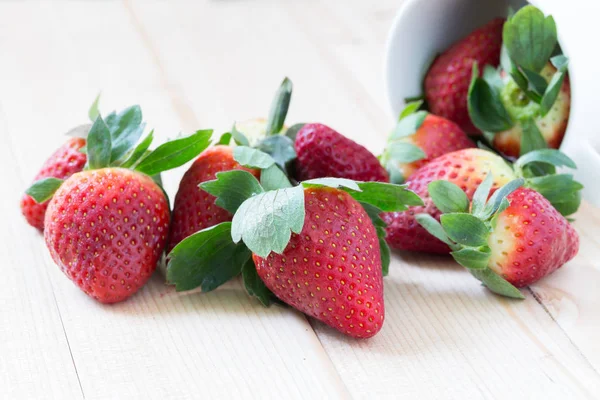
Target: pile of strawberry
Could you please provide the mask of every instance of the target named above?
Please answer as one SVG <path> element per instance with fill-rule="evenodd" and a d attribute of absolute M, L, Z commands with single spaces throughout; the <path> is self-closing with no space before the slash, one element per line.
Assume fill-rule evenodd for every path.
<path fill-rule="evenodd" d="M 93 122 L 76 130 L 82 137 L 72 138 L 49 158 L 20 203 L 28 223 L 44 232 L 45 243 L 58 266 L 83 291 L 104 304 L 126 300 L 145 284 L 166 252 L 168 282 L 181 291 L 199 288 L 205 293 L 240 275 L 248 293 L 266 306 L 280 301 L 352 337 L 369 338 L 381 330 L 385 316 L 383 277 L 388 271 L 392 249 L 449 254 L 490 290 L 506 297 L 523 298 L 518 288 L 530 285 L 568 262 L 578 251 L 578 235 L 565 217 L 578 210 L 581 186 L 569 173 L 557 173 L 557 167 L 575 168 L 573 161 L 556 149 L 564 132 L 564 103 L 568 114 L 568 83 L 565 58 L 553 58 L 554 76 L 547 61 L 556 46 L 554 22 L 529 5 L 506 20 L 496 20 L 450 48 L 435 61 L 424 80 L 429 111 L 422 110 L 423 102 L 408 103 L 380 158 L 324 124 L 312 123 L 284 126 L 292 92 L 292 84 L 286 77 L 276 94 L 268 119 L 237 123 L 210 146 L 211 130 L 203 130 L 151 149 L 153 132 L 141 139 L 145 128 L 139 106 L 102 117 L 94 106 L 89 114 Z M 183 177 L 171 211 L 159 174 L 196 158 Z M 545 43 L 532 54 L 514 43 L 539 31 L 537 24 L 544 24 Z M 500 155 L 485 146 L 477 148 L 467 134 L 478 132 Z M 477 66 L 485 66 L 482 78 Z"/>

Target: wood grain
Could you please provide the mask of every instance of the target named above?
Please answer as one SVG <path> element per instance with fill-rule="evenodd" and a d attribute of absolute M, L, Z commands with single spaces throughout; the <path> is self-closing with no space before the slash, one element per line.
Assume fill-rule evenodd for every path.
<path fill-rule="evenodd" d="M 121 2 L 0 2 L 0 79 L 0 166 L 9 196 L 0 196 L 3 227 L 0 248 L 4 257 L 5 276 L 0 282 L 0 308 L 4 320 L 0 330 L 0 398 L 264 398 L 518 398 L 598 398 L 600 394 L 599 298 L 596 288 L 600 266 L 600 211 L 586 204 L 577 216 L 576 226 L 581 235 L 581 254 L 561 270 L 531 288 L 523 302 L 504 300 L 486 292 L 471 276 L 446 258 L 406 254 L 394 254 L 390 277 L 386 278 L 386 324 L 379 335 L 368 341 L 351 340 L 286 308 L 264 309 L 247 297 L 236 280 L 217 292 L 176 294 L 157 273 L 142 291 L 126 303 L 103 307 L 83 295 L 52 263 L 40 235 L 25 225 L 15 210 L 20 195 L 47 154 L 64 140 L 60 133 L 85 120 L 87 108 L 100 89 L 104 112 L 139 102 L 159 141 L 201 128 L 228 129 L 234 121 L 265 116 L 276 87 L 285 75 L 296 84 L 289 121 L 320 121 L 330 125 L 379 153 L 394 119 L 387 114 L 381 65 L 385 38 L 393 14 L 402 1 L 211 1 L 179 2 L 128 0 Z M 185 167 L 164 175 L 167 192 L 173 196 Z"/>

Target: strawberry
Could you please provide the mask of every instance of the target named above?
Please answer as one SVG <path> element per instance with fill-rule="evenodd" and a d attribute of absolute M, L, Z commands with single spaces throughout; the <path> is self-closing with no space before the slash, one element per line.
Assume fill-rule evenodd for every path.
<path fill-rule="evenodd" d="M 234 170 L 218 173 L 215 180 L 202 183 L 201 188 L 216 197 L 216 204 L 233 214 L 233 219 L 199 231 L 182 240 L 169 254 L 166 280 L 176 286 L 177 292 L 199 288 L 204 292 L 211 291 L 241 273 L 247 292 L 267 307 L 275 301 L 282 301 L 350 336 L 360 338 L 372 337 L 380 330 L 384 319 L 383 289 L 382 276 L 387 273 L 390 256 L 385 240 L 384 222 L 377 215 L 383 211 L 405 210 L 410 205 L 422 204 L 419 198 L 403 186 L 376 182 L 359 182 L 330 177 L 308 181 L 293 187 L 279 166 L 266 153 L 247 147 L 236 147 L 233 157 L 247 168 L 261 168 L 260 181 L 246 170 Z"/>
<path fill-rule="evenodd" d="M 280 299 L 295 308 L 352 337 L 363 338 L 374 336 L 381 328 L 384 320 L 383 285 L 379 243 L 375 228 L 362 206 L 346 192 L 332 188 L 304 189 L 306 215 L 303 230 L 298 234 L 294 233 L 285 250 L 280 254 L 272 253 L 265 258 L 252 254 L 258 275 L 269 289 Z"/>
<path fill-rule="evenodd" d="M 456 261 L 467 268 L 492 291 L 508 297 L 523 298 L 522 294 L 517 289 L 534 283 L 562 266 L 578 253 L 579 239 L 577 233 L 565 218 L 540 193 L 528 188 L 519 188 L 525 182 L 522 178 L 512 181 L 498 190 L 488 199 L 492 178 L 490 174 L 480 186 L 474 195 L 470 206 L 466 195 L 459 187 L 446 181 L 434 181 L 429 186 L 429 191 L 436 206 L 444 212 L 440 219 L 441 224 L 429 215 L 420 213 L 416 219 L 430 232 L 449 246 Z"/>
<path fill-rule="evenodd" d="M 436 207 L 428 193 L 428 184 L 435 180 L 442 179 L 459 185 L 466 194 L 468 198 L 472 198 L 473 194 L 479 185 L 485 178 L 489 171 L 493 172 L 495 178 L 493 188 L 497 188 L 515 178 L 515 174 L 510 166 L 500 157 L 488 151 L 475 148 L 470 148 L 446 154 L 435 159 L 421 168 L 408 179 L 406 183 L 409 189 L 415 192 L 424 202 L 423 206 L 413 207 L 407 211 L 384 213 L 381 218 L 388 224 L 386 241 L 394 249 L 438 253 L 448 253 L 450 250 L 448 246 L 430 234 L 415 221 L 415 214 L 426 213 L 438 220 L 441 213 Z"/>
<path fill-rule="evenodd" d="M 349 139 L 332 129 L 322 124 L 312 123 L 305 125 L 298 131 L 294 145 L 297 156 L 296 167 L 297 179 L 301 181 L 323 177 L 334 177 L 345 178 L 360 181 L 370 181 L 389 182 L 388 174 L 380 164 L 377 158 L 364 147 Z"/>
<path fill-rule="evenodd" d="M 528 188 L 521 188 L 510 194 L 507 199 L 511 205 L 497 216 L 496 226 L 488 238 L 488 245 L 491 250 L 491 256 L 488 265 L 495 272 L 517 287 L 522 287 L 530 285 L 559 268 L 577 254 L 579 246 L 579 238 L 577 233 L 569 222 L 540 193 Z"/>
<path fill-rule="evenodd" d="M 464 38 L 454 44 L 437 57 L 427 72 L 424 83 L 426 100 L 432 113 L 453 121 L 461 127 L 467 134 L 474 134 L 479 132 L 470 120 L 467 107 L 467 97 L 473 64 L 498 66 L 500 59 L 500 53 L 502 42 L 502 29 L 505 19 L 497 18 L 477 29 Z"/>
<path fill-rule="evenodd" d="M 505 85 L 501 93 L 501 98 L 508 112 L 516 123 L 509 129 L 494 133 L 492 143 L 493 147 L 505 155 L 512 157 L 518 157 L 521 153 L 521 143 L 523 139 L 523 131 L 529 128 L 520 121 L 533 115 L 533 121 L 546 144 L 550 148 L 558 149 L 565 134 L 570 112 L 570 84 L 568 76 L 565 76 L 557 97 L 551 109 L 543 117 L 539 112 L 539 107 L 524 95 L 512 78 L 503 71 L 501 76 Z M 557 69 L 549 62 L 539 74 L 549 83 L 553 75 L 557 73 Z M 519 102 L 514 102 L 515 97 L 519 98 Z"/>
<path fill-rule="evenodd" d="M 86 140 L 82 138 L 73 137 L 60 147 L 46 160 L 41 169 L 35 177 L 34 181 L 51 177 L 62 179 L 66 179 L 73 174 L 82 170 L 87 160 L 86 154 L 79 151 L 86 144 Z M 44 229 L 44 218 L 48 205 L 48 201 L 41 203 L 36 203 L 34 199 L 27 194 L 23 194 L 20 205 L 22 213 L 30 225 L 41 231 Z"/>
<path fill-rule="evenodd" d="M 286 77 L 278 89 L 272 102 L 269 119 L 257 118 L 235 123 L 230 133 L 223 134 L 218 145 L 204 151 L 192 164 L 181 180 L 174 204 L 170 239 L 167 248 L 167 254 L 181 241 L 196 232 L 232 219 L 232 214 L 215 203 L 216 198 L 200 188 L 199 184 L 216 179 L 217 173 L 235 170 L 243 170 L 252 173 L 256 178 L 260 178 L 260 170 L 245 168 L 235 160 L 233 148 L 228 146 L 232 138 L 238 147 L 236 151 L 243 151 L 253 152 L 252 147 L 268 150 L 283 167 L 294 156 L 291 139 L 278 133 L 286 129 L 284 123 L 292 93 L 292 82 Z"/>
<path fill-rule="evenodd" d="M 225 221 L 231 221 L 233 215 L 221 207 L 215 205 L 215 197 L 202 190 L 198 184 L 215 179 L 218 172 L 242 169 L 251 172 L 254 176 L 259 177 L 259 171 L 244 168 L 234 160 L 232 147 L 219 145 L 205 150 L 193 163 L 182 178 L 175 199 L 173 210 L 173 218 L 171 226 L 171 235 L 167 249 L 169 253 L 181 240 L 198 231 Z"/>
<path fill-rule="evenodd" d="M 142 287 L 155 269 L 167 242 L 170 215 L 168 199 L 158 184 L 160 172 L 179 166 L 193 158 L 208 146 L 212 131 L 199 131 L 190 136 L 163 144 L 153 151 L 148 150 L 153 137 L 152 132 L 136 146 L 144 127 L 141 121 L 141 110 L 136 105 L 119 114 L 108 114 L 105 122 L 101 116 L 97 117 L 89 132 L 87 140 L 87 162 L 85 170 L 72 175 L 64 181 L 54 178 L 47 178 L 36 182 L 28 191 L 39 202 L 51 198 L 45 217 L 44 239 L 53 259 L 63 272 L 85 293 L 103 303 L 113 303 L 125 300 Z"/>
<path fill-rule="evenodd" d="M 468 95 L 468 111 L 473 124 L 483 132 L 485 137 L 495 148 L 506 156 L 515 158 L 535 149 L 559 147 L 565 132 L 570 112 L 570 86 L 567 69 L 568 59 L 563 55 L 553 56 L 558 43 L 555 23 L 551 17 L 545 17 L 542 11 L 533 6 L 529 5 L 522 8 L 507 20 L 503 27 L 503 45 L 501 68 L 497 70 L 490 66 L 485 66 L 481 78 L 478 65 L 473 65 L 472 78 Z"/>
<path fill-rule="evenodd" d="M 408 104 L 401 114 L 399 122 L 390 136 L 387 146 L 380 160 L 388 171 L 391 182 L 400 183 L 406 180 L 418 169 L 441 155 L 462 149 L 476 147 L 458 125 L 447 119 L 422 111 L 415 111 L 420 107 L 421 101 Z"/>
<path fill-rule="evenodd" d="M 435 159 L 421 168 L 407 180 L 407 187 L 421 197 L 425 204 L 405 211 L 381 214 L 387 226 L 387 241 L 389 246 L 396 249 L 434 253 L 448 253 L 450 249 L 447 245 L 430 234 L 415 221 L 415 214 L 426 213 L 438 221 L 441 213 L 434 203 L 428 190 L 428 185 L 434 180 L 444 180 L 459 186 L 469 201 L 490 171 L 494 178 L 491 188 L 492 193 L 499 187 L 516 178 L 524 178 L 525 186 L 540 192 L 561 214 L 566 216 L 575 213 L 580 205 L 581 198 L 580 191 L 584 187 L 569 174 L 554 174 L 555 167 L 576 168 L 575 162 L 557 150 L 547 149 L 533 151 L 523 156 L 511 165 L 492 152 L 476 148 L 469 148 L 450 153 Z M 541 174 L 533 174 L 534 168 L 538 168 L 542 165 L 549 169 Z"/>
<path fill-rule="evenodd" d="M 125 169 L 115 168 L 105 168 L 97 170 L 85 171 L 73 175 L 62 184 L 50 202 L 46 216 L 45 240 L 53 259 L 65 274 L 87 294 L 103 303 L 119 302 L 129 297 L 145 284 L 153 272 L 166 244 L 170 215 L 168 202 L 160 187 L 148 176 Z"/>

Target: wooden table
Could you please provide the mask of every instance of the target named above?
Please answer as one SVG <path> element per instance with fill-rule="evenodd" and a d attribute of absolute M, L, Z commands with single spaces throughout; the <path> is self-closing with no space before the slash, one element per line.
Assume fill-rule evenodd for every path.
<path fill-rule="evenodd" d="M 297 313 L 277 306 L 266 309 L 248 298 L 237 281 L 211 294 L 176 294 L 157 273 L 141 292 L 125 303 L 104 307 L 81 293 L 53 264 L 39 234 L 25 224 L 18 211 L 18 200 L 46 156 L 65 139 L 60 133 L 85 120 L 90 101 L 102 90 L 101 109 L 106 112 L 139 102 L 160 140 L 201 128 L 229 129 L 233 121 L 266 115 L 275 89 L 285 74 L 294 80 L 295 88 L 289 121 L 320 121 L 330 125 L 379 153 L 394 119 L 387 113 L 382 74 L 382 56 L 386 33 L 400 1 L 200 1 L 127 1 L 78 2 L 0 1 L 0 163 L 2 178 L 0 250 L 3 256 L 0 286 L 0 399 L 260 398 L 426 398 L 439 399 L 538 398 L 545 399 L 600 398 L 600 292 L 600 211 L 584 203 L 575 223 L 582 239 L 580 255 L 561 270 L 526 291 L 526 301 L 509 301 L 490 294 L 447 258 L 397 253 L 385 282 L 386 324 L 379 335 L 368 341 L 351 340 Z M 184 168 L 165 174 L 166 189 L 173 196 Z"/>

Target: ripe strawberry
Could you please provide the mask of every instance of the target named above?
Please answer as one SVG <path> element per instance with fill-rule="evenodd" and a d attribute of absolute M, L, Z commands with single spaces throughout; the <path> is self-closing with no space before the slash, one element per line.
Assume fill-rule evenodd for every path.
<path fill-rule="evenodd" d="M 36 176 L 34 182 L 43 178 L 53 177 L 63 179 L 67 178 L 73 174 L 82 170 L 87 160 L 86 154 L 79 151 L 86 143 L 85 139 L 75 137 L 70 139 L 53 153 L 45 162 L 41 169 Z M 42 232 L 44 228 L 44 218 L 48 205 L 48 201 L 41 203 L 36 203 L 34 199 L 25 193 L 22 198 L 20 203 L 21 211 L 29 224 Z"/>
<path fill-rule="evenodd" d="M 471 134 L 479 132 L 470 120 L 467 108 L 467 97 L 473 64 L 498 66 L 500 59 L 500 54 L 502 43 L 502 30 L 504 19 L 496 18 L 484 26 L 477 29 L 438 56 L 428 71 L 425 78 L 425 96 L 432 113 L 448 119 L 458 124 L 466 133 Z"/>
<path fill-rule="evenodd" d="M 447 119 L 422 111 L 414 113 L 406 108 L 396 128 L 391 135 L 387 146 L 381 158 L 381 162 L 386 168 L 390 176 L 390 181 L 397 183 L 403 182 L 417 170 L 434 159 L 444 154 L 463 149 L 475 147 L 474 143 L 466 135 L 458 125 Z M 410 103 L 407 107 L 419 107 L 420 103 Z"/>
<path fill-rule="evenodd" d="M 559 268 L 574 257 L 578 253 L 579 241 L 577 233 L 564 217 L 539 193 L 529 188 L 519 188 L 525 182 L 521 177 L 500 188 L 488 199 L 492 179 L 490 175 L 478 188 L 470 205 L 466 195 L 459 187 L 446 181 L 434 181 L 429 186 L 429 191 L 435 205 L 444 211 L 439 222 L 427 214 L 419 214 L 417 218 L 418 222 L 452 249 L 452 256 L 493 292 L 509 297 L 524 298 L 517 288 L 532 284 Z"/>
<path fill-rule="evenodd" d="M 510 194 L 507 198 L 510 203 L 509 207 L 498 215 L 495 229 L 489 234 L 488 243 L 491 250 L 491 256 L 488 264 L 489 268 L 517 287 L 523 287 L 534 283 L 543 277 L 550 274 L 570 260 L 577 254 L 579 246 L 579 236 L 572 226 L 540 193 L 528 188 L 521 188 Z"/>
<path fill-rule="evenodd" d="M 265 258 L 253 254 L 256 271 L 266 286 L 279 298 L 293 307 L 352 337 L 365 338 L 373 336 L 381 329 L 384 319 L 383 285 L 379 243 L 375 228 L 362 206 L 347 193 L 338 189 L 328 188 L 311 188 L 304 190 L 306 216 L 303 229 L 299 234 L 294 234 L 282 254 L 272 253 Z"/>
<path fill-rule="evenodd" d="M 539 105 L 530 100 L 504 71 L 501 75 L 505 86 L 501 90 L 501 100 L 515 123 L 511 128 L 494 134 L 492 143 L 495 149 L 510 157 L 518 157 L 521 152 L 521 143 L 524 127 L 522 121 L 528 118 L 532 118 L 548 147 L 558 149 L 565 134 L 570 113 L 570 82 L 568 76 L 565 77 L 553 106 L 547 114 L 543 116 L 539 114 Z M 539 74 L 549 83 L 557 70 L 550 62 Z"/>
<path fill-rule="evenodd" d="M 415 221 L 415 214 L 426 213 L 439 220 L 441 212 L 437 209 L 428 193 L 428 184 L 435 180 L 446 180 L 460 186 L 470 200 L 479 185 L 490 171 L 494 174 L 494 189 L 503 185 L 516 177 L 512 169 L 502 158 L 491 152 L 476 148 L 470 148 L 449 153 L 435 159 L 418 170 L 407 181 L 408 188 L 416 193 L 424 202 L 423 206 L 412 207 L 406 211 L 386 213 L 382 214 L 382 219 L 388 224 L 386 240 L 390 247 L 401 250 L 419 251 L 433 253 L 447 253 L 451 250 L 447 245 L 430 234 Z"/>
<path fill-rule="evenodd" d="M 75 174 L 65 181 L 55 194 L 49 205 L 45 221 L 45 240 L 53 259 L 65 274 L 87 294 L 103 303 L 114 303 L 126 299 L 144 285 L 153 272 L 166 244 L 170 217 L 168 202 L 160 187 L 148 176 L 120 168 L 106 168 L 98 170 L 85 171 Z"/>
<path fill-rule="evenodd" d="M 198 131 L 192 135 L 163 144 L 153 151 L 148 150 L 153 138 L 152 132 L 136 146 L 144 128 L 141 111 L 137 105 L 118 114 L 114 113 L 108 115 L 106 124 L 101 116 L 97 117 L 89 132 L 87 140 L 87 164 L 85 170 L 74 174 L 64 181 L 57 179 L 43 179 L 34 183 L 28 191 L 36 201 L 44 201 L 51 198 L 46 214 L 44 237 L 53 259 L 67 276 L 85 293 L 103 303 L 115 303 L 126 299 L 143 286 L 156 268 L 167 241 L 170 215 L 168 199 L 159 184 L 161 172 L 181 165 L 195 157 L 208 146 L 213 131 Z"/>
<path fill-rule="evenodd" d="M 297 156 L 296 169 L 297 179 L 301 181 L 323 177 L 334 177 L 345 178 L 360 181 L 372 181 L 389 182 L 388 174 L 380 164 L 377 158 L 364 147 L 322 124 L 312 123 L 304 125 L 298 132 L 295 141 L 295 149 Z"/>
<path fill-rule="evenodd" d="M 167 249 L 169 253 L 181 240 L 198 231 L 232 219 L 232 214 L 226 210 L 215 205 L 216 198 L 197 186 L 201 183 L 215 179 L 217 172 L 236 170 L 245 170 L 250 172 L 258 178 L 261 173 L 257 170 L 253 170 L 242 167 L 233 157 L 232 147 L 219 145 L 207 149 L 197 158 L 182 178 L 175 200 L 173 210 L 173 218 L 171 228 L 171 235 Z"/>

